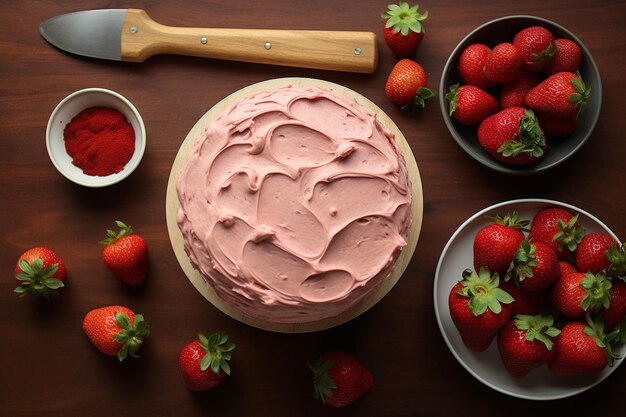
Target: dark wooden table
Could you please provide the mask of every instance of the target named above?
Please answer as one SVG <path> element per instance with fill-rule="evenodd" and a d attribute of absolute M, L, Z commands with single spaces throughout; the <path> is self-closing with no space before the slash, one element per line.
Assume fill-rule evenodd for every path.
<path fill-rule="evenodd" d="M 379 416 L 520 415 L 570 409 L 581 415 L 618 415 L 626 406 L 626 369 L 619 369 L 597 387 L 569 399 L 545 402 L 526 401 L 501 394 L 478 382 L 455 360 L 441 337 L 433 310 L 433 280 L 440 253 L 454 230 L 471 214 L 494 203 L 524 196 L 566 201 L 598 216 L 622 239 L 626 239 L 625 206 L 626 115 L 624 111 L 626 54 L 624 50 L 626 5 L 622 0 L 594 2 L 577 0 L 510 2 L 443 0 L 420 4 L 430 12 L 425 40 L 417 56 L 435 90 L 446 59 L 462 36 L 485 21 L 505 15 L 530 14 L 551 19 L 575 32 L 592 53 L 601 72 L 603 87 L 602 114 L 592 137 L 576 156 L 545 174 L 528 177 L 513 177 L 496 173 L 476 163 L 457 146 L 446 129 L 436 101 L 413 116 L 392 105 L 384 95 L 384 80 L 396 61 L 382 41 L 380 13 L 387 2 L 341 1 L 294 2 L 290 0 L 218 2 L 188 1 L 134 1 L 131 7 L 144 8 L 159 23 L 177 26 L 367 30 L 379 34 L 380 64 L 374 75 L 359 75 L 159 55 L 140 65 L 73 57 L 51 47 L 39 36 L 38 26 L 45 18 L 79 9 L 128 6 L 127 2 L 90 0 L 81 2 L 4 1 L 0 5 L 0 202 L 0 266 L 4 276 L 0 288 L 0 414 L 7 416 L 89 416 L 136 415 L 287 416 L 350 415 Z M 218 101 L 238 89 L 260 81 L 287 76 L 320 78 L 347 86 L 372 100 L 396 122 L 411 145 L 420 170 L 424 192 L 424 222 L 417 249 L 406 273 L 391 292 L 371 310 L 351 322 L 329 330 L 305 334 L 282 334 L 259 330 L 240 323 L 217 310 L 196 291 L 181 270 L 170 245 L 165 220 L 166 183 L 179 146 L 195 122 Z M 97 86 L 116 90 L 132 101 L 140 111 L 147 127 L 148 147 L 140 167 L 124 182 L 106 189 L 88 189 L 70 183 L 55 170 L 46 153 L 45 130 L 49 114 L 63 97 L 78 89 Z M 304 364 L 329 347 L 352 351 L 375 374 L 375 386 L 363 400 L 340 412 L 323 406 L 312 399 L 310 373 Z M 121 363 L 94 350 L 80 328 L 86 311 L 107 304 L 124 304 L 143 314 L 152 326 L 152 336 L 142 349 L 142 358 Z M 214 391 L 192 395 L 183 385 L 177 366 L 178 351 L 198 333 L 226 330 L 238 346 L 233 359 L 233 376 Z M 130 223 L 147 239 L 150 250 L 150 273 L 146 285 L 132 291 L 111 276 L 100 260 L 99 239 L 116 218 Z M 61 298 L 47 303 L 21 299 L 13 293 L 12 269 L 19 253 L 37 244 L 51 247 L 65 258 L 70 277 Z"/>

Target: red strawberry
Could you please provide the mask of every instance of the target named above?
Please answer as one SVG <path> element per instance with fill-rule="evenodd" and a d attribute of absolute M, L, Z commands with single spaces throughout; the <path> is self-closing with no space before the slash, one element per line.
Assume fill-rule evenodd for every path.
<path fill-rule="evenodd" d="M 553 320 L 552 316 L 530 315 L 516 315 L 499 331 L 497 339 L 499 352 L 504 365 L 509 374 L 515 378 L 521 378 L 525 376 L 532 370 L 549 362 L 557 351 L 553 347 L 555 339 L 561 331 L 553 326 Z"/>
<path fill-rule="evenodd" d="M 417 11 L 419 6 L 417 5 L 411 7 L 405 2 L 401 1 L 399 4 L 392 4 L 388 5 L 388 9 L 380 15 L 385 20 L 383 28 L 383 35 L 387 44 L 394 54 L 400 57 L 406 57 L 414 55 L 418 49 L 424 37 L 425 31 L 423 22 L 428 16 L 428 11 L 421 14 Z"/>
<path fill-rule="evenodd" d="M 503 84 L 500 87 L 500 108 L 517 107 L 525 107 L 525 98 L 528 92 L 537 85 L 539 84 L 540 80 L 537 73 L 526 71 L 520 71 L 519 76 L 513 81 L 509 83 Z"/>
<path fill-rule="evenodd" d="M 487 216 L 491 223 L 483 227 L 479 230 L 474 238 L 473 245 L 473 262 L 475 270 L 479 271 L 482 268 L 486 268 L 492 273 L 496 272 L 503 274 L 507 271 L 511 263 L 520 244 L 524 239 L 523 231 L 525 231 L 529 221 L 525 220 L 520 220 L 517 212 L 508 213 L 503 217 L 496 215 L 495 217 Z"/>
<path fill-rule="evenodd" d="M 588 273 L 573 272 L 566 275 L 556 280 L 550 291 L 550 301 L 555 310 L 567 317 L 584 317 L 587 312 L 596 313 L 608 308 L 610 304 L 610 289 L 612 285 L 611 281 L 605 277 L 602 273 L 595 275 Z"/>
<path fill-rule="evenodd" d="M 17 287 L 13 290 L 21 297 L 28 293 L 34 298 L 43 297 L 47 299 L 58 296 L 58 289 L 63 287 L 66 280 L 66 269 L 63 260 L 53 251 L 45 247 L 34 247 L 23 253 L 17 260 L 14 270 Z"/>
<path fill-rule="evenodd" d="M 538 26 L 531 26 L 520 31 L 513 37 L 513 43 L 518 50 L 522 61 L 522 68 L 531 71 L 538 72 L 542 70 L 552 59 L 556 49 L 553 35 L 545 28 Z"/>
<path fill-rule="evenodd" d="M 548 207 L 540 210 L 536 213 L 532 220 L 529 235 L 529 239 L 533 242 L 541 242 L 550 245 L 560 259 L 563 259 L 575 250 L 585 233 L 585 229 L 578 221 L 578 215 L 574 215 L 568 211 L 564 209 L 556 207 Z"/>
<path fill-rule="evenodd" d="M 604 332 L 604 327 L 601 321 L 594 322 L 587 316 L 587 323 L 580 321 L 573 321 L 565 324 L 555 344 L 556 353 L 548 365 L 549 370 L 561 375 L 575 375 L 592 374 L 603 370 L 607 365 L 612 366 L 615 358 L 611 344 L 617 333 L 606 336 Z"/>
<path fill-rule="evenodd" d="M 500 161 L 510 165 L 522 165 L 532 163 L 543 157 L 546 146 L 545 137 L 532 111 L 521 107 L 510 107 L 502 110 L 486 119 L 480 124 L 477 134 L 480 145 L 491 155 Z"/>
<path fill-rule="evenodd" d="M 527 291 L 540 291 L 546 288 L 559 278 L 560 273 L 559 262 L 557 257 L 553 250 L 547 245 L 541 242 L 531 242 L 525 240 L 521 242 L 505 278 L 506 280 L 510 277 L 519 283 L 520 289 Z"/>
<path fill-rule="evenodd" d="M 463 272 L 463 279 L 454 285 L 449 295 L 449 306 L 451 317 L 466 347 L 472 351 L 477 352 L 485 351 L 489 346 L 499 330 L 509 320 L 511 313 L 513 298 L 499 287 L 499 278 L 497 273 L 492 276 L 488 269 L 482 268 L 478 274 L 468 269 Z"/>
<path fill-rule="evenodd" d="M 499 286 L 513 297 L 511 316 L 518 314 L 533 315 L 539 314 L 543 309 L 546 303 L 547 295 L 547 291 L 525 291 L 520 288 L 518 283 L 513 280 L 505 281 L 501 279 Z"/>
<path fill-rule="evenodd" d="M 185 346 L 181 351 L 179 355 L 179 367 L 186 385 L 190 390 L 197 391 L 207 390 L 216 386 L 222 382 L 226 375 L 230 375 L 231 369 L 229 363 L 235 344 L 229 341 L 226 333 L 221 332 L 212 334 L 208 338 L 202 334 L 199 334 L 197 339 Z"/>
<path fill-rule="evenodd" d="M 495 46 L 487 57 L 484 68 L 484 74 L 491 82 L 498 83 L 508 83 L 513 81 L 520 75 L 521 61 L 520 56 L 515 46 L 510 43 L 504 42 Z"/>
<path fill-rule="evenodd" d="M 339 351 L 328 351 L 323 354 L 313 366 L 308 365 L 314 375 L 314 397 L 326 404 L 333 407 L 344 407 L 354 402 L 369 390 L 373 384 L 373 378 L 370 372 L 351 355 L 345 352 Z"/>
<path fill-rule="evenodd" d="M 560 272 L 559 277 L 563 277 L 568 274 L 574 272 L 579 272 L 573 265 L 566 261 L 560 260 L 559 263 Z"/>
<path fill-rule="evenodd" d="M 571 117 L 577 115 L 584 106 L 590 95 L 590 89 L 584 83 L 580 75 L 569 72 L 560 72 L 550 76 L 535 87 L 527 94 L 525 101 L 527 106 L 534 110 L 555 116 L 562 117 Z"/>
<path fill-rule="evenodd" d="M 612 329 L 622 322 L 626 314 L 626 283 L 620 279 L 612 280 L 612 285 L 610 289 L 610 303 L 608 309 L 602 311 L 601 314 L 604 320 L 605 328 L 609 330 Z"/>
<path fill-rule="evenodd" d="M 90 310 L 83 319 L 82 327 L 92 344 L 99 350 L 106 355 L 118 357 L 119 361 L 123 361 L 127 356 L 138 357 L 136 353 L 150 333 L 148 324 L 144 320 L 143 316 L 139 314 L 135 315 L 133 311 L 126 307 L 114 305 Z"/>
<path fill-rule="evenodd" d="M 581 240 L 575 255 L 575 261 L 577 269 L 582 272 L 589 272 L 596 274 L 602 271 L 608 271 L 612 264 L 610 258 L 612 255 L 618 263 L 615 267 L 619 268 L 619 263 L 622 262 L 626 263 L 626 255 L 621 257 L 621 261 L 619 254 L 620 251 L 618 243 L 615 239 L 606 233 L 603 232 L 587 233 Z M 611 250 L 611 255 L 609 253 Z"/>
<path fill-rule="evenodd" d="M 136 286 L 140 285 L 145 279 L 147 273 L 148 263 L 148 249 L 146 241 L 140 236 L 134 233 L 131 227 L 120 221 L 116 221 L 117 226 L 121 229 L 118 234 L 112 230 L 107 230 L 107 237 L 103 240 L 99 242 L 105 246 L 102 253 L 102 258 L 105 265 L 119 278 L 124 282 L 131 285 Z"/>
<path fill-rule="evenodd" d="M 545 69 L 546 74 L 551 75 L 561 71 L 575 72 L 579 69 L 582 53 L 580 47 L 574 42 L 568 39 L 556 39 L 555 42 L 556 51 L 552 59 Z"/>
<path fill-rule="evenodd" d="M 419 64 L 412 60 L 408 59 L 402 59 L 396 63 L 387 80 L 385 88 L 385 92 L 388 98 L 395 104 L 404 106 L 403 108 L 410 106 L 417 106 L 424 107 L 426 100 L 434 96 L 433 92 L 427 88 L 427 77 L 425 71 Z"/>
<path fill-rule="evenodd" d="M 484 44 L 477 43 L 467 46 L 461 53 L 457 62 L 457 71 L 460 78 L 465 84 L 474 86 L 482 89 L 486 89 L 493 86 L 495 84 L 487 78 L 484 72 L 484 68 L 488 57 L 490 53 L 490 49 Z"/>
<path fill-rule="evenodd" d="M 478 87 L 467 85 L 459 86 L 459 83 L 451 86 L 449 92 L 446 94 L 446 98 L 449 102 L 449 115 L 458 122 L 465 125 L 476 126 L 480 124 L 484 119 L 492 115 L 498 111 L 498 104 L 495 98 Z"/>
<path fill-rule="evenodd" d="M 575 115 L 567 117 L 560 117 L 540 112 L 536 112 L 536 115 L 539 121 L 541 127 L 545 134 L 552 137 L 559 138 L 567 137 L 575 131 L 577 127 L 577 116 Z"/>

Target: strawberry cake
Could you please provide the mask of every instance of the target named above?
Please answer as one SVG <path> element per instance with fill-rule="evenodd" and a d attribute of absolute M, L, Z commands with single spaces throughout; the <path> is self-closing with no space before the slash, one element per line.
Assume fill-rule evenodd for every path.
<path fill-rule="evenodd" d="M 357 103 L 355 99 L 328 89 L 288 86 L 250 95 L 230 107 L 207 126 L 196 139 L 175 184 L 180 207 L 175 218 L 182 234 L 184 249 L 192 264 L 223 301 L 246 316 L 271 323 L 305 323 L 338 316 L 374 293 L 392 272 L 402 249 L 406 246 L 411 222 L 411 187 L 405 162 L 391 131 L 381 124 L 372 110 Z"/>

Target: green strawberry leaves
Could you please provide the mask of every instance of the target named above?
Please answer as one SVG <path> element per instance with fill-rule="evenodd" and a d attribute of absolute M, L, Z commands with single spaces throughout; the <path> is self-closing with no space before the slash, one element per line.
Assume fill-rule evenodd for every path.
<path fill-rule="evenodd" d="M 428 18 L 428 11 L 426 11 L 422 14 L 417 11 L 419 6 L 419 4 L 411 7 L 406 2 L 402 1 L 397 4 L 388 4 L 388 10 L 381 13 L 381 17 L 387 20 L 384 27 L 389 28 L 393 27 L 393 32 L 399 32 L 404 36 L 408 35 L 410 31 L 417 33 L 425 33 L 425 29 L 422 22 Z"/>
<path fill-rule="evenodd" d="M 537 340 L 543 343 L 549 351 L 553 346 L 553 338 L 557 337 L 560 333 L 560 329 L 553 327 L 554 321 L 552 316 L 532 315 L 526 315 L 518 314 L 513 318 L 516 329 L 525 331 L 525 338 L 530 342 Z"/>
<path fill-rule="evenodd" d="M 468 302 L 468 306 L 471 312 L 476 316 L 480 316 L 489 308 L 493 313 L 498 314 L 502 311 L 501 303 L 509 304 L 515 301 L 511 295 L 499 287 L 499 275 L 494 272 L 493 277 L 487 268 L 481 268 L 478 274 L 470 269 L 466 269 L 463 273 L 463 279 L 460 281 L 463 287 L 457 294 L 469 298 Z"/>
<path fill-rule="evenodd" d="M 455 111 L 456 111 L 458 104 L 457 105 L 458 100 L 459 88 L 460 87 L 459 83 L 450 86 L 449 90 L 446 94 L 445 97 L 449 102 L 449 116 L 452 116 Z"/>
<path fill-rule="evenodd" d="M 140 314 L 135 315 L 133 324 L 131 324 L 127 315 L 120 312 L 115 312 L 115 319 L 117 324 L 122 330 L 114 336 L 114 340 L 122 345 L 117 355 L 120 362 L 124 360 L 129 355 L 135 358 L 139 358 L 136 354 L 143 342 L 150 334 L 149 326 L 145 321 L 143 316 Z"/>
<path fill-rule="evenodd" d="M 524 279 L 533 277 L 533 270 L 537 265 L 535 253 L 536 251 L 536 246 L 532 244 L 525 238 L 520 244 L 517 249 L 513 259 L 504 277 L 505 281 L 509 281 L 512 278 L 518 282 L 523 281 Z"/>
<path fill-rule="evenodd" d="M 202 334 L 198 334 L 200 345 L 206 353 L 200 361 L 200 368 L 203 372 L 209 369 L 216 375 L 223 371 L 226 375 L 230 375 L 231 371 L 229 361 L 231 360 L 232 352 L 236 346 L 233 342 L 228 341 L 228 335 L 223 332 L 218 332 L 209 336 L 208 338 Z"/>
<path fill-rule="evenodd" d="M 613 366 L 615 360 L 621 358 L 613 352 L 613 344 L 617 342 L 621 335 L 619 328 L 606 335 L 604 331 L 604 322 L 602 318 L 593 319 L 588 313 L 586 317 L 587 326 L 583 328 L 583 332 L 587 335 L 593 338 L 596 344 L 599 348 L 604 349 L 606 354 L 607 364 L 609 367 Z"/>
<path fill-rule="evenodd" d="M 29 293 L 34 298 L 43 297 L 47 299 L 59 296 L 58 289 L 63 288 L 65 284 L 60 280 L 52 276 L 58 271 L 59 264 L 55 263 L 44 267 L 44 262 L 39 256 L 30 263 L 24 259 L 18 260 L 18 265 L 21 272 L 17 273 L 15 277 L 20 283 L 13 291 L 22 297 Z"/>
<path fill-rule="evenodd" d="M 406 104 L 401 107 L 402 110 L 407 110 L 414 111 L 418 107 L 424 108 L 427 100 L 435 96 L 434 92 L 428 88 L 424 87 L 418 87 L 415 95 L 413 98 L 413 100 Z"/>
<path fill-rule="evenodd" d="M 539 53 L 532 53 L 530 61 L 526 62 L 529 64 L 536 65 L 543 68 L 551 61 L 553 57 L 556 52 L 556 46 L 554 42 L 551 42 L 544 50 Z"/>
<path fill-rule="evenodd" d="M 591 88 L 586 86 L 579 72 L 577 72 L 578 78 L 571 78 L 570 81 L 575 90 L 575 92 L 569 95 L 568 100 L 573 103 L 578 113 L 586 103 L 590 96 L 591 92 Z"/>
<path fill-rule="evenodd" d="M 106 246 L 116 241 L 125 236 L 132 234 L 133 230 L 131 226 L 127 225 L 123 221 L 116 220 L 115 223 L 120 228 L 120 232 L 116 232 L 110 229 L 107 230 L 105 239 L 99 241 L 99 243 Z"/>
<path fill-rule="evenodd" d="M 333 391 L 337 386 L 334 380 L 330 376 L 330 370 L 336 365 L 334 360 L 324 360 L 320 357 L 314 365 L 306 364 L 313 373 L 314 398 L 319 399 L 324 403 L 326 398 L 332 396 Z"/>
<path fill-rule="evenodd" d="M 615 244 L 611 244 L 605 254 L 605 256 L 610 265 L 606 273 L 609 276 L 613 278 L 626 277 L 626 244 L 622 244 L 621 248 Z"/>
<path fill-rule="evenodd" d="M 560 231 L 554 235 L 553 240 L 555 242 L 559 242 L 558 247 L 560 251 L 566 246 L 571 252 L 575 251 L 578 245 L 584 236 L 585 234 L 585 230 L 583 226 L 578 224 L 579 215 L 577 214 L 566 223 L 561 219 L 558 220 L 557 225 Z"/>
<path fill-rule="evenodd" d="M 542 156 L 546 145 L 545 136 L 533 111 L 527 108 L 524 116 L 520 119 L 520 123 L 518 131 L 517 138 L 505 142 L 496 150 L 505 157 L 513 157 L 525 153 L 534 158 L 538 158 Z"/>
<path fill-rule="evenodd" d="M 580 286 L 586 290 L 586 294 L 581 303 L 581 307 L 586 311 L 590 311 L 594 313 L 598 312 L 601 308 L 608 309 L 610 305 L 610 289 L 612 286 L 611 280 L 606 277 L 604 273 L 601 272 L 595 275 L 588 273 L 585 274 L 585 278 L 580 282 Z"/>
<path fill-rule="evenodd" d="M 498 224 L 511 228 L 524 232 L 529 232 L 528 226 L 531 224 L 529 220 L 519 220 L 519 214 L 516 210 L 511 213 L 508 213 L 501 217 L 500 214 L 496 214 L 496 216 L 486 216 L 487 219 L 492 222 Z"/>

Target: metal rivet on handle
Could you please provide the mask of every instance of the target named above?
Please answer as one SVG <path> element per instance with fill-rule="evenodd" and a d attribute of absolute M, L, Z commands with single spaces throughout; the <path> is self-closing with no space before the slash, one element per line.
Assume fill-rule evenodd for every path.
<path fill-rule="evenodd" d="M 203 45 L 206 44 L 207 44 L 208 40 L 207 41 L 207 37 L 202 37 L 200 40 L 200 41 Z"/>
<path fill-rule="evenodd" d="M 354 54 L 358 56 L 359 55 L 362 53 L 362 49 L 360 47 L 356 47 L 354 50 Z"/>
<path fill-rule="evenodd" d="M 270 42 L 266 42 L 264 46 L 267 50 L 271 49 L 272 45 Z"/>
<path fill-rule="evenodd" d="M 136 34 L 138 30 L 136 26 L 132 25 L 134 26 L 130 26 L 129 31 L 134 34 L 135 32 Z"/>

